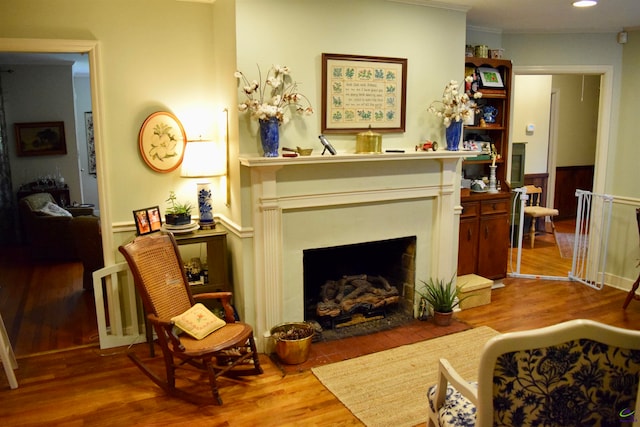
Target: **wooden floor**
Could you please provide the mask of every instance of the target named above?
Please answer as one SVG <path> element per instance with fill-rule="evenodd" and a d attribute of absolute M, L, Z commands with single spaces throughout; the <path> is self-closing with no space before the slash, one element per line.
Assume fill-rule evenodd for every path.
<path fill-rule="evenodd" d="M 83 290 L 82 275 L 82 266 L 81 262 L 56 263 L 36 262 L 32 261 L 25 247 L 0 249 L 0 312 L 17 356 L 24 356 L 88 345 L 98 345 L 98 333 L 93 292 Z"/>
<path fill-rule="evenodd" d="M 4 425 L 130 425 L 287 426 L 291 425 L 326 426 L 357 426 L 362 425 L 336 398 L 319 383 L 308 367 L 284 371 L 266 355 L 260 355 L 265 374 L 242 381 L 222 379 L 220 390 L 224 405 L 198 407 L 167 397 L 133 365 L 125 355 L 127 349 L 120 348 L 101 351 L 96 345 L 87 346 L 79 339 L 63 339 L 81 347 L 70 350 L 40 353 L 42 347 L 34 346 L 40 354 L 19 356 L 16 374 L 21 387 L 11 391 L 4 376 L 0 375 L 0 419 Z M 456 313 L 459 322 L 453 328 L 486 325 L 503 332 L 536 328 L 575 318 L 587 318 L 630 329 L 640 329 L 640 302 L 633 301 L 625 311 L 621 307 L 627 293 L 607 287 L 598 291 L 575 282 L 533 279 L 506 278 L 503 288 L 492 290 L 492 303 Z M 429 322 L 419 322 L 378 336 L 351 340 L 343 353 L 317 359 L 317 363 L 325 363 L 401 344 L 408 341 L 428 338 L 436 327 Z M 524 255 L 521 273 L 533 268 L 533 274 L 549 275 L 556 271 L 565 276 L 567 260 L 560 259 L 556 245 L 545 245 L 536 241 L 535 257 Z M 7 279 L 15 281 L 19 277 L 6 277 L 4 265 L 0 270 L 0 308 L 7 324 L 8 297 L 4 293 Z M 136 345 L 132 350 L 161 370 L 162 366 L 159 356 L 150 361 L 146 345 Z M 47 303 L 20 302 L 15 305 L 39 306 Z M 46 336 L 51 327 L 42 328 L 41 337 Z M 552 233 L 538 239 L 554 239 Z"/>

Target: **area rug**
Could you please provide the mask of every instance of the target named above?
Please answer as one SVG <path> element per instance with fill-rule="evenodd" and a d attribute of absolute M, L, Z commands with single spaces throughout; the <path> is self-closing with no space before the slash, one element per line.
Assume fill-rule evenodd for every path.
<path fill-rule="evenodd" d="M 561 258 L 566 259 L 570 259 L 573 257 L 574 233 L 564 233 L 555 231 L 554 235 L 560 254 Z"/>
<path fill-rule="evenodd" d="M 384 426 L 415 426 L 427 422 L 427 389 L 437 381 L 438 362 L 439 358 L 446 358 L 465 379 L 476 380 L 482 348 L 489 339 L 499 333 L 488 327 L 484 326 L 465 331 L 356 358 L 327 365 L 312 368 L 313 374 L 362 422 L 369 427 Z"/>

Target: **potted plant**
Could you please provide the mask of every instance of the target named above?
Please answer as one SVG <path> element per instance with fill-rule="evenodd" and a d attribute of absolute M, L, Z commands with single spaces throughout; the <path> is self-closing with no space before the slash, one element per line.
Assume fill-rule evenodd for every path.
<path fill-rule="evenodd" d="M 460 298 L 460 292 L 463 287 L 456 287 L 453 282 L 455 275 L 448 281 L 441 279 L 436 279 L 430 278 L 428 282 L 421 281 L 424 285 L 423 289 L 415 292 L 432 307 L 434 314 L 434 322 L 438 325 L 445 326 L 450 324 L 454 308 L 467 297 Z"/>
<path fill-rule="evenodd" d="M 190 203 L 182 203 L 178 202 L 174 191 L 170 191 L 169 198 L 165 201 L 170 205 L 165 214 L 165 222 L 170 225 L 181 225 L 190 224 L 191 220 L 191 211 L 192 207 Z"/>

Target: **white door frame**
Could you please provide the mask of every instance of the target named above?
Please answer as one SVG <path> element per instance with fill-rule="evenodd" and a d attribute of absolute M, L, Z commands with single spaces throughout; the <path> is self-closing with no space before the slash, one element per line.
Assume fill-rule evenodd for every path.
<path fill-rule="evenodd" d="M 596 140 L 596 146 L 593 189 L 594 193 L 604 194 L 606 181 L 607 171 L 608 149 L 609 145 L 611 121 L 611 110 L 613 91 L 613 66 L 607 65 L 581 65 L 577 66 L 567 65 L 562 65 L 558 66 L 513 66 L 513 75 L 545 75 L 568 74 L 601 75 L 600 90 L 600 95 L 598 111 L 598 122 Z M 512 129 L 510 129 L 510 136 L 512 133 Z"/>
<path fill-rule="evenodd" d="M 103 141 L 102 89 L 99 67 L 99 42 L 95 40 L 36 39 L 0 38 L 0 52 L 31 53 L 80 53 L 87 54 L 89 58 L 90 78 L 94 132 L 94 140 L 96 155 L 97 169 L 101 171 L 97 178 L 99 206 L 101 207 L 101 233 L 103 244 L 103 254 L 105 265 L 112 265 L 115 261 L 113 246 L 113 236 L 110 228 L 111 220 L 110 210 L 104 208 L 110 205 L 108 201 L 108 179 L 106 179 L 106 169 Z"/>

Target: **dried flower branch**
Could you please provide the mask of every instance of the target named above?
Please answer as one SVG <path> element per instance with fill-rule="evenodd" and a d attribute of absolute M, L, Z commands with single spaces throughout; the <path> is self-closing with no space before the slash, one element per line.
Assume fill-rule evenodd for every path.
<path fill-rule="evenodd" d="M 475 108 L 468 94 L 464 91 L 464 87 L 459 86 L 458 81 L 451 80 L 445 87 L 441 101 L 435 101 L 429 106 L 428 111 L 443 119 L 443 122 L 446 128 L 453 122 L 466 119 L 470 116 L 471 110 Z M 472 98 L 477 99 L 482 97 L 482 92 L 475 92 Z M 473 79 L 470 75 L 465 78 L 465 82 L 471 82 Z"/>
<path fill-rule="evenodd" d="M 251 112 L 252 117 L 259 120 L 265 120 L 272 117 L 276 117 L 280 123 L 286 123 L 287 119 L 285 115 L 287 107 L 293 108 L 298 114 L 309 115 L 314 112 L 307 97 L 297 91 L 297 82 L 292 80 L 287 66 L 274 65 L 269 69 L 263 84 L 260 67 L 258 67 L 259 80 L 250 80 L 240 71 L 236 71 L 235 76 L 243 85 L 243 92 L 248 99 L 238 106 L 240 112 Z M 301 105 L 304 100 L 306 106 Z"/>

